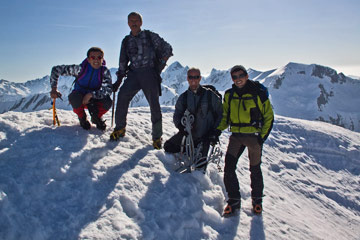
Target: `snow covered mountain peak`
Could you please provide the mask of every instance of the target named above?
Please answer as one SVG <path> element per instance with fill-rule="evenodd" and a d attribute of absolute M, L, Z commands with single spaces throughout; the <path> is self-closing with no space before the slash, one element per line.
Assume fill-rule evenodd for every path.
<path fill-rule="evenodd" d="M 268 88 L 274 109 L 277 114 L 289 117 L 312 120 L 318 120 L 332 123 L 356 131 L 360 131 L 360 113 L 358 109 L 360 100 L 357 96 L 360 91 L 360 81 L 348 77 L 331 68 L 315 64 L 310 65 L 291 62 L 282 67 L 263 72 L 248 68 L 249 79 L 259 81 Z M 49 75 L 42 78 L 24 83 L 13 83 L 4 80 L 0 82 L 0 113 L 11 110 L 28 112 L 36 110 L 49 108 L 51 100 L 47 94 L 50 90 Z M 174 105 L 177 99 L 188 87 L 186 76 L 189 66 L 184 66 L 176 61 L 169 65 L 162 74 L 162 88 L 163 94 L 160 98 L 161 105 Z M 222 93 L 233 84 L 228 70 L 220 70 L 212 69 L 211 74 L 201 79 L 201 84 L 212 84 Z M 74 77 L 60 77 L 58 87 L 63 94 L 64 102 L 59 101 L 58 108 L 65 109 L 70 109 L 67 99 Z M 149 106 L 141 90 L 131 102 L 131 107 L 142 106 Z M 110 69 L 114 82 L 116 69 Z"/>

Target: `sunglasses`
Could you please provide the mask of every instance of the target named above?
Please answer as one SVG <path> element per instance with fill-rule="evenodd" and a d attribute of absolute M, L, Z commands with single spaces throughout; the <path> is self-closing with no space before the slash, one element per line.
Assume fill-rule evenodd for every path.
<path fill-rule="evenodd" d="M 89 58 L 93 60 L 98 59 L 96 60 L 100 60 L 104 57 L 99 56 L 95 57 L 96 56 L 90 56 Z"/>
<path fill-rule="evenodd" d="M 188 75 L 188 78 L 191 79 L 200 79 L 200 76 L 199 75 L 195 76 Z"/>
<path fill-rule="evenodd" d="M 233 75 L 231 76 L 233 80 L 234 78 L 234 80 L 239 79 L 247 76 L 247 74 L 246 73 L 243 73 L 239 75 Z"/>

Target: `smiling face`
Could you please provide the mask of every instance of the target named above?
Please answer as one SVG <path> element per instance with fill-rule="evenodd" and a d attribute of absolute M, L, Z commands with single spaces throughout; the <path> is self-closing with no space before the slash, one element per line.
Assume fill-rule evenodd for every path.
<path fill-rule="evenodd" d="M 188 74 L 187 78 L 189 85 L 190 90 L 194 91 L 198 88 L 200 84 L 201 76 L 200 71 L 196 70 L 189 70 L 187 76 Z"/>
<path fill-rule="evenodd" d="M 238 70 L 240 71 L 233 72 L 231 75 L 233 81 L 235 85 L 239 88 L 240 88 L 244 87 L 248 79 L 248 74 L 242 71 L 242 70 Z"/>
<path fill-rule="evenodd" d="M 89 57 L 87 59 L 91 66 L 92 67 L 95 69 L 99 69 L 102 65 L 103 61 L 103 54 L 101 52 L 97 51 L 92 51 L 89 53 Z"/>
<path fill-rule="evenodd" d="M 130 27 L 132 35 L 136 36 L 141 30 L 142 22 L 141 18 L 140 17 L 135 15 L 132 15 L 128 17 L 128 26 Z"/>

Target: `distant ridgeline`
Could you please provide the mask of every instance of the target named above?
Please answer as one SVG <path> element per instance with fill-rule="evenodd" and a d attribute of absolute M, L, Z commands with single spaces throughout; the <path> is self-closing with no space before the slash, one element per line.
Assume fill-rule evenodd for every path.
<path fill-rule="evenodd" d="M 262 72 L 251 69 L 248 70 L 250 79 L 260 81 L 268 88 L 275 113 L 279 115 L 295 118 L 328 122 L 360 133 L 360 102 L 358 95 L 360 91 L 360 81 L 346 76 L 342 73 L 337 73 L 334 69 L 316 64 L 307 65 L 290 62 L 286 65 L 277 69 Z M 50 108 L 51 100 L 49 96 L 50 88 L 49 75 L 42 78 L 21 83 L 15 83 L 0 79 L 0 113 L 11 111 L 29 112 Z M 178 96 L 188 88 L 186 77 L 188 66 L 184 67 L 178 62 L 173 62 L 162 74 L 162 95 L 160 99 L 161 105 L 175 105 Z M 212 84 L 222 93 L 233 84 L 228 70 L 217 70 L 213 69 L 209 76 L 203 77 L 201 84 Z M 59 77 L 58 89 L 63 95 L 63 101 L 57 101 L 57 107 L 61 109 L 71 109 L 67 99 L 73 81 L 73 77 Z M 149 106 L 141 91 L 132 100 L 130 107 Z M 112 68 L 111 72 L 114 80 L 116 69 Z"/>

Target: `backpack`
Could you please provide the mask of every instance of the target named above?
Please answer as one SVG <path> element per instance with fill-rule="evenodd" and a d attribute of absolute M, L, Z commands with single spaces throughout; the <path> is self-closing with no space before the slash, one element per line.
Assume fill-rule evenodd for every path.
<path fill-rule="evenodd" d="M 228 109 L 226 123 L 231 125 L 230 126 L 246 127 L 251 126 L 259 128 L 261 128 L 263 124 L 263 116 L 259 107 L 257 99 L 258 95 L 260 98 L 261 102 L 263 102 L 268 98 L 269 94 L 266 87 L 257 81 L 247 80 L 254 84 L 255 88 L 255 92 L 251 92 L 252 97 L 244 97 L 240 96 L 236 99 L 242 100 L 240 99 L 247 100 L 252 99 L 254 102 L 256 106 L 256 112 L 250 112 L 251 118 L 252 119 L 250 123 L 239 123 L 235 124 L 230 122 L 231 101 L 234 97 L 235 92 L 234 88 L 227 90 L 225 94 L 230 91 L 230 93 L 228 101 Z M 243 101 L 243 106 L 245 109 L 245 105 Z"/>
<path fill-rule="evenodd" d="M 210 91 L 214 93 L 215 95 L 219 97 L 222 102 L 222 96 L 217 90 L 215 86 L 211 85 L 201 85 L 205 90 L 205 92 L 201 96 L 199 100 L 200 103 L 202 99 L 202 98 L 205 94 L 206 91 Z M 187 91 L 185 91 L 183 95 L 183 107 L 184 105 L 186 110 L 187 108 Z M 211 112 L 212 112 L 215 117 L 216 115 L 216 114 L 213 108 L 212 104 L 209 104 L 209 108 Z M 207 94 L 208 96 L 208 102 L 211 103 L 211 94 Z M 195 115 L 197 113 L 199 105 L 195 111 Z"/>
<path fill-rule="evenodd" d="M 158 74 L 157 78 L 159 87 L 159 96 L 162 96 L 161 85 L 162 79 L 160 75 L 163 69 L 165 68 L 166 64 L 166 63 L 161 60 L 161 52 L 158 51 L 160 50 L 155 49 L 155 47 L 152 40 L 150 35 L 151 31 L 147 30 L 142 30 L 145 32 L 146 38 L 150 44 L 155 53 L 155 56 L 154 67 Z M 124 46 L 127 48 L 128 43 L 129 39 L 129 35 L 127 35 L 124 40 Z"/>

